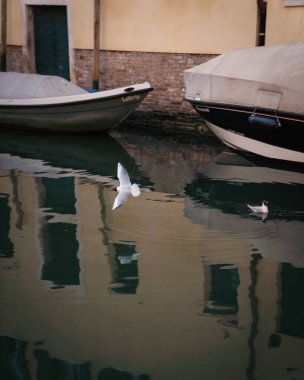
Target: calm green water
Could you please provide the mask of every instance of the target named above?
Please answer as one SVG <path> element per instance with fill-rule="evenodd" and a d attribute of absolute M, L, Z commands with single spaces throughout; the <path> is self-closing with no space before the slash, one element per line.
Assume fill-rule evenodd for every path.
<path fill-rule="evenodd" d="M 13 135 L 0 133 L 0 379 L 77 380 L 149 379 L 158 380 L 233 380 L 300 380 L 304 378 L 304 168 L 273 164 L 268 161 L 253 162 L 251 157 L 241 157 L 227 150 L 214 138 L 159 136 L 131 131 L 116 131 L 107 137 L 98 135 L 88 136 Z M 122 207 L 111 210 L 116 196 L 118 161 L 127 168 L 132 181 L 141 186 L 141 195 L 135 199 L 131 195 Z M 260 204 L 263 199 L 268 199 L 270 211 L 264 218 L 252 214 L 245 204 Z"/>

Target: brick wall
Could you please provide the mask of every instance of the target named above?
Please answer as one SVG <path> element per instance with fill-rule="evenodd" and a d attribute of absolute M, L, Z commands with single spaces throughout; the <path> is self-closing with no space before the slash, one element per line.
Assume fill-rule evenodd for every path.
<path fill-rule="evenodd" d="M 20 46 L 15 46 L 9 45 L 8 47 L 7 45 L 6 65 L 6 71 L 22 72 L 22 47 Z"/>
<path fill-rule="evenodd" d="M 189 104 L 183 100 L 184 93 L 183 71 L 188 68 L 195 66 L 208 60 L 214 56 L 208 55 L 186 54 L 136 52 L 101 51 L 100 56 L 100 89 L 108 89 L 145 81 L 149 81 L 154 89 L 147 97 L 141 105 L 139 109 L 147 109 L 155 111 L 186 113 L 190 113 L 194 112 Z M 93 64 L 92 51 L 88 50 L 76 50 L 75 54 L 76 80 L 79 85 L 87 89 L 92 87 L 92 70 Z"/>

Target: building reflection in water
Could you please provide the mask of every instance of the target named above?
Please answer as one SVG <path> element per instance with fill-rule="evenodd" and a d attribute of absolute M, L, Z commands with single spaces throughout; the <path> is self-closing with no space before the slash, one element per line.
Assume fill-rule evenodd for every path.
<path fill-rule="evenodd" d="M 150 373 L 160 373 L 163 380 L 172 370 L 177 377 L 189 372 L 189 380 L 194 373 L 218 374 L 221 379 L 227 370 L 220 365 L 223 357 L 247 379 L 266 379 L 269 362 L 272 373 L 279 364 L 292 370 L 296 368 L 286 363 L 298 363 L 304 337 L 303 320 L 304 262 L 296 243 L 301 236 L 296 234 L 303 221 L 302 206 L 297 203 L 298 192 L 304 188 L 291 183 L 263 185 L 246 181 L 247 185 L 199 176 L 186 187 L 185 195 L 169 202 L 167 193 L 143 193 L 132 210 L 131 202 L 117 213 L 110 212 L 116 194 L 108 188 L 114 186 L 112 177 L 92 178 L 84 172 L 79 174 L 54 167 L 52 173 L 36 172 L 31 175 L 17 175 L 13 169 L 3 169 L 0 185 L 0 257 L 4 280 L 9 284 L 1 294 L 4 298 L 2 314 L 0 378 L 14 380 L 36 378 L 40 380 L 56 379 L 71 380 L 150 379 Z M 278 212 L 276 220 L 269 218 L 266 223 L 249 216 L 242 206 L 250 193 L 260 195 L 266 191 L 276 206 L 291 186 L 288 214 Z M 8 271 L 7 263 L 22 263 L 19 269 Z M 84 292 L 71 295 L 70 286 L 80 288 Z M 286 241 L 285 230 L 294 237 Z M 116 158 L 111 164 L 116 174 Z M 229 343 L 222 341 L 222 330 Z M 296 347 L 295 352 L 289 355 L 290 347 Z M 134 225 L 129 229 L 130 214 Z M 116 369 L 114 363 L 124 363 Z M 134 368 L 144 369 L 133 373 Z M 45 282 L 52 290 L 45 289 Z M 203 298 L 203 307 L 198 301 Z M 25 305 L 28 309 L 22 314 Z"/>
<path fill-rule="evenodd" d="M 222 325 L 234 327 L 245 328 L 238 320 L 244 320 L 244 310 L 250 310 L 250 319 L 248 342 L 249 354 L 246 375 L 248 379 L 259 379 L 262 373 L 261 364 L 264 350 L 263 341 L 266 341 L 269 349 L 277 349 L 276 352 L 266 354 L 270 359 L 280 352 L 287 357 L 288 345 L 292 338 L 304 339 L 304 293 L 303 226 L 304 205 L 302 200 L 304 177 L 301 170 L 290 171 L 284 167 L 260 167 L 235 154 L 223 153 L 209 166 L 205 172 L 186 187 L 185 215 L 195 223 L 205 226 L 214 231 L 215 238 L 206 247 L 203 258 L 204 272 L 204 296 L 203 315 L 215 317 Z M 270 200 L 270 215 L 264 220 L 255 215 L 250 215 L 246 206 L 247 199 L 265 199 Z M 242 256 L 228 246 L 235 239 L 241 243 L 249 243 L 251 248 L 248 256 Z M 227 247 L 215 254 L 213 247 L 217 244 L 217 238 L 227 237 Z M 295 370 L 295 379 L 303 369 L 288 367 L 291 371 Z M 247 293 L 249 304 L 244 308 L 244 293 Z M 298 340 L 292 340 L 295 344 L 302 343 Z M 295 356 L 300 353 L 295 350 Z"/>

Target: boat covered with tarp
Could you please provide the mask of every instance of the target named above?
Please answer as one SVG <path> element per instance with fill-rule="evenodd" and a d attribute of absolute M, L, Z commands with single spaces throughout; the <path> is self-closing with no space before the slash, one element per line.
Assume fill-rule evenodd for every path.
<path fill-rule="evenodd" d="M 60 77 L 56 76 L 10 72 L 0 72 L 0 129 L 9 127 L 14 128 L 60 131 L 75 132 L 105 131 L 118 125 L 141 103 L 152 87 L 148 82 L 102 91 L 89 92 L 72 83 Z"/>
<path fill-rule="evenodd" d="M 191 103 L 196 110 L 204 119 L 212 131 L 226 144 L 236 149 L 252 152 L 267 157 L 299 162 L 304 162 L 304 42 L 231 50 L 202 64 L 184 71 L 185 91 L 185 99 Z"/>

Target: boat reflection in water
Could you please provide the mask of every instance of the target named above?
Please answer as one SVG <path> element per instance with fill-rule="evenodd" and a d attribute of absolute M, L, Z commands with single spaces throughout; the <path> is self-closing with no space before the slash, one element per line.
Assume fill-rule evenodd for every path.
<path fill-rule="evenodd" d="M 300 229 L 303 224 L 303 175 L 300 171 L 281 170 L 255 165 L 232 154 L 223 154 L 210 163 L 218 153 L 219 147 L 157 139 L 152 136 L 134 136 L 128 132 L 127 137 L 120 133 L 116 139 L 104 136 L 40 136 L 0 134 L 0 345 L 1 353 L 0 378 L 97 380 L 122 378 L 191 380 L 210 379 L 285 379 L 288 372 L 298 380 L 303 374 L 302 354 L 304 349 L 303 312 L 303 239 Z M 127 168 L 131 181 L 139 184 L 142 191 L 139 198 L 130 197 L 123 206 L 113 211 L 112 207 L 116 194 L 118 161 Z M 245 203 L 258 203 L 265 198 L 270 202 L 270 212 L 265 220 L 251 214 Z"/>
<path fill-rule="evenodd" d="M 209 228 L 227 232 L 240 238 L 245 239 L 264 257 L 268 257 L 280 262 L 290 263 L 296 267 L 304 267 L 304 259 L 303 250 L 304 244 L 304 235 L 300 233 L 303 228 L 304 214 L 304 203 L 302 199 L 304 180 L 304 174 L 301 167 L 293 167 L 294 171 L 262 166 L 257 166 L 255 162 L 251 162 L 247 159 L 232 152 L 222 152 L 207 168 L 200 177 L 186 188 L 186 215 L 197 223 L 203 224 Z M 264 198 L 269 202 L 269 212 L 266 216 L 252 213 L 245 204 L 260 204 Z"/>

